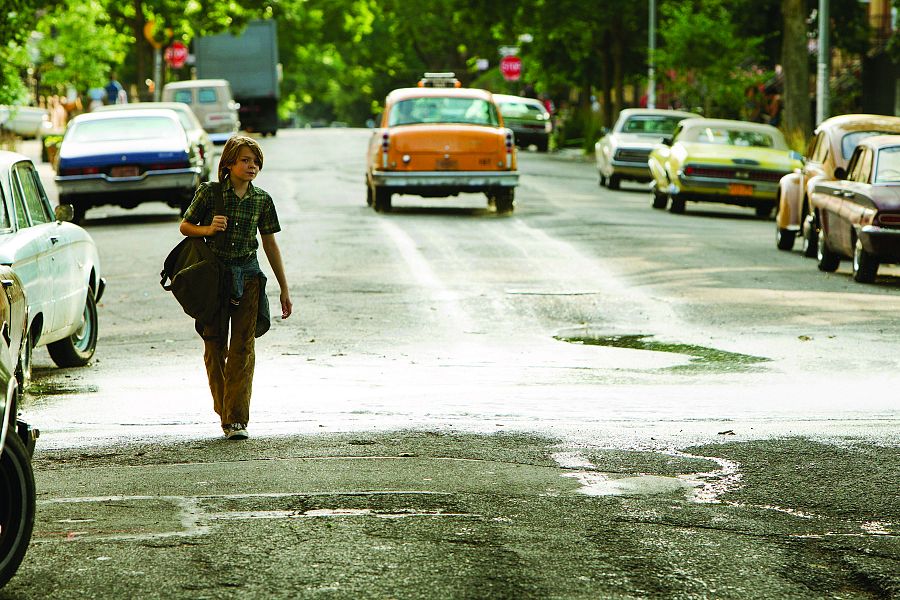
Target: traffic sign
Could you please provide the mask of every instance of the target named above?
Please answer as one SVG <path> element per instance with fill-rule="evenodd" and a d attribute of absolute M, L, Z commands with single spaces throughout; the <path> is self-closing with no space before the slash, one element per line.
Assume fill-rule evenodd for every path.
<path fill-rule="evenodd" d="M 517 56 L 504 56 L 500 62 L 500 70 L 505 80 L 510 81 L 518 81 L 521 76 L 522 63 L 520 58 Z"/>
<path fill-rule="evenodd" d="M 164 58 L 166 62 L 171 68 L 178 69 L 183 67 L 188 57 L 188 49 L 181 41 L 175 41 L 164 51 Z"/>

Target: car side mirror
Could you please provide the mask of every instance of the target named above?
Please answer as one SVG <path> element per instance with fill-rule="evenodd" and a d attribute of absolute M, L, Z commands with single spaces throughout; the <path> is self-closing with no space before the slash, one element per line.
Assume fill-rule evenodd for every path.
<path fill-rule="evenodd" d="M 673 142 L 673 138 L 671 137 L 666 137 L 661 140 L 661 144 L 668 146 L 672 146 Z"/>
<path fill-rule="evenodd" d="M 74 219 L 74 209 L 73 205 L 69 204 L 61 204 L 56 206 L 54 212 L 56 221 L 67 222 L 72 222 Z"/>
<path fill-rule="evenodd" d="M 847 175 L 845 168 L 841 167 L 836 167 L 834 172 L 834 176 L 836 180 L 841 180 L 846 179 Z"/>
<path fill-rule="evenodd" d="M 601 127 L 600 131 L 601 137 L 609 135 L 611 132 L 610 128 L 603 126 L 605 127 Z"/>

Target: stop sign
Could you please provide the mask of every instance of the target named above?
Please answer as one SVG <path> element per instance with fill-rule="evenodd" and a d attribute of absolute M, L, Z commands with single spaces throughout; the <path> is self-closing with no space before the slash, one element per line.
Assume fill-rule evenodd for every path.
<path fill-rule="evenodd" d="M 504 56 L 500 62 L 500 69 L 505 80 L 510 81 L 517 81 L 520 79 L 522 66 L 521 59 L 517 56 Z"/>
<path fill-rule="evenodd" d="M 164 51 L 164 58 L 167 64 L 174 69 L 178 69 L 185 65 L 188 55 L 188 49 L 181 41 L 175 41 Z"/>

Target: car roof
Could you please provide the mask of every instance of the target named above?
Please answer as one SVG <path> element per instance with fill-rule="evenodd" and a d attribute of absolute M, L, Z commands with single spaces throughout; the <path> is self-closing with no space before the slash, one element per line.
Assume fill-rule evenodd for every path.
<path fill-rule="evenodd" d="M 20 153 L 11 151 L 0 150 L 0 169 L 5 169 L 15 163 L 25 160 L 32 161 L 29 157 Z"/>
<path fill-rule="evenodd" d="M 226 86 L 230 83 L 225 79 L 195 79 L 193 80 L 187 80 L 167 83 L 164 87 L 167 88 L 174 88 L 197 87 L 208 86 L 212 87 L 219 86 Z"/>
<path fill-rule="evenodd" d="M 682 111 L 669 109 L 641 108 L 627 108 L 620 111 L 619 118 L 640 115 L 680 116 L 686 118 L 702 118 L 699 114 L 686 111 Z"/>
<path fill-rule="evenodd" d="M 900 133 L 900 117 L 884 115 L 866 114 L 845 114 L 828 118 L 820 123 L 816 129 L 816 132 L 826 129 L 837 129 L 849 132 L 854 131 L 883 130 L 883 129 L 896 130 Z"/>
<path fill-rule="evenodd" d="M 72 119 L 71 123 L 77 123 L 89 121 L 113 119 L 116 118 L 133 118 L 137 116 L 160 116 L 169 118 L 175 120 L 180 124 L 180 120 L 174 110 L 167 108 L 155 108 L 151 109 L 135 109 L 131 111 L 95 111 L 78 115 Z M 127 117 L 119 112 L 128 112 Z"/>
<path fill-rule="evenodd" d="M 90 112 L 102 112 L 119 110 L 142 109 L 158 109 L 187 110 L 193 112 L 189 105 L 181 102 L 132 102 L 134 103 L 103 105 L 94 109 Z"/>
<path fill-rule="evenodd" d="M 491 101 L 492 95 L 489 91 L 475 88 L 455 88 L 447 87 L 443 88 L 421 87 L 415 87 L 413 88 L 402 88 L 396 89 L 389 93 L 387 100 L 389 102 L 395 102 L 413 98 L 428 97 L 445 97 L 476 98 Z"/>

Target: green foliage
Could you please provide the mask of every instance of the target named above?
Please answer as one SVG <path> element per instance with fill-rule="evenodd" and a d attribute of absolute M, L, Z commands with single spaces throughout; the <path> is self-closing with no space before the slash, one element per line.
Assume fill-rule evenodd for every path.
<path fill-rule="evenodd" d="M 725 117 L 737 117 L 741 110 L 745 88 L 758 81 L 759 74 L 752 69 L 759 59 L 759 48 L 763 41 L 762 37 L 743 37 L 722 0 L 706 0 L 694 6 L 688 3 L 670 2 L 659 7 L 661 15 L 659 33 L 662 43 L 656 61 L 663 85 L 685 107 L 691 109 L 701 108 L 706 116 Z"/>

